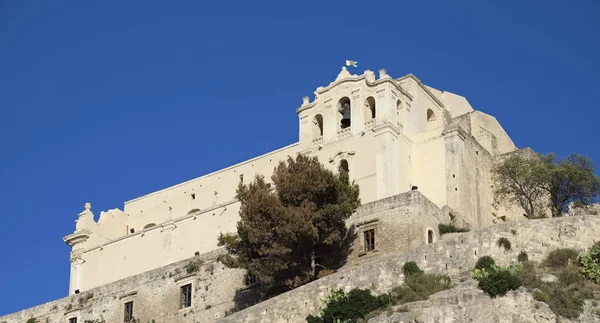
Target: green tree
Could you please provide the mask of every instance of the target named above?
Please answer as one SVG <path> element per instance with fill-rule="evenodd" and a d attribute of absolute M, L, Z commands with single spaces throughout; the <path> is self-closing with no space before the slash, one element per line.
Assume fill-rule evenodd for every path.
<path fill-rule="evenodd" d="M 495 165 L 492 171 L 493 180 L 495 184 L 494 195 L 494 199 L 495 203 L 505 200 L 511 203 L 515 203 L 521 207 L 525 212 L 525 216 L 530 219 L 543 216 L 544 203 L 547 198 L 543 185 L 546 178 L 546 168 L 541 159 L 536 156 L 525 156 L 514 155 Z"/>
<path fill-rule="evenodd" d="M 600 196 L 600 179 L 595 175 L 594 164 L 589 157 L 575 153 L 572 153 L 564 159 L 558 159 L 554 153 L 550 153 L 542 157 L 545 166 L 545 174 L 542 187 L 550 194 L 550 206 L 553 217 L 561 216 L 565 211 L 570 202 L 574 202 L 579 205 L 587 205 L 593 202 L 595 197 Z"/>
<path fill-rule="evenodd" d="M 562 216 L 571 201 L 579 205 L 589 205 L 600 193 L 600 179 L 595 175 L 594 164 L 591 159 L 586 156 L 573 153 L 563 159 L 558 159 L 553 152 L 546 155 L 536 154 L 532 156 L 524 156 L 514 155 L 495 165 L 491 172 L 495 183 L 494 198 L 495 203 L 504 200 L 517 204 L 525 211 L 526 218 L 533 218 L 544 216 L 544 209 L 547 205 L 554 217 Z"/>
<path fill-rule="evenodd" d="M 359 189 L 355 183 L 349 181 L 348 173 L 341 167 L 337 174 L 324 168 L 317 158 L 299 155 L 295 158 L 289 157 L 287 162 L 280 162 L 271 178 L 274 184 L 274 190 L 266 183 L 263 176 L 257 175 L 252 182 L 247 185 L 240 183 L 237 190 L 237 197 L 241 203 L 239 212 L 240 218 L 237 224 L 237 234 L 220 234 L 219 245 L 224 245 L 228 253 L 220 257 L 221 261 L 229 267 L 246 269 L 260 280 L 264 293 L 271 294 L 281 292 L 301 285 L 316 278 L 320 270 L 336 269 L 343 265 L 349 253 L 355 234 L 346 227 L 345 220 L 349 218 L 360 204 Z"/>

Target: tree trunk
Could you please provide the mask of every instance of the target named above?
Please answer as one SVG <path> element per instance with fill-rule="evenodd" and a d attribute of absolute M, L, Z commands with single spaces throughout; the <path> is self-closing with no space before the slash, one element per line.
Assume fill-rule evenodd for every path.
<path fill-rule="evenodd" d="M 314 249 L 313 251 L 312 249 L 311 256 L 311 269 L 312 277 L 314 278 L 316 274 L 315 254 L 315 253 Z"/>

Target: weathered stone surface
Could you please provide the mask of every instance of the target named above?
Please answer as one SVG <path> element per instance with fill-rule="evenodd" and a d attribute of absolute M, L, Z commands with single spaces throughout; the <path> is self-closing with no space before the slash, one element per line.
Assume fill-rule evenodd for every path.
<path fill-rule="evenodd" d="M 512 261 L 516 261 L 521 250 L 527 252 L 530 260 L 539 261 L 556 248 L 571 248 L 583 251 L 599 239 L 600 217 L 596 216 L 569 217 L 511 222 L 476 231 L 444 235 L 440 241 L 434 244 L 422 246 L 405 253 L 371 261 L 355 267 L 350 267 L 284 294 L 219 320 L 217 322 L 304 322 L 307 315 L 316 313 L 322 305 L 322 298 L 335 288 L 349 290 L 353 288 L 369 288 L 377 294 L 387 292 L 395 286 L 401 285 L 404 279 L 401 268 L 406 261 L 415 261 L 426 272 L 447 274 L 454 278 L 461 276 L 467 271 L 473 268 L 478 258 L 485 255 L 491 255 L 499 265 L 507 265 Z M 463 307 L 460 313 L 448 308 L 443 312 L 432 313 L 435 320 L 428 318 L 425 322 L 544 322 L 545 318 L 554 316 L 541 312 L 531 321 L 519 316 L 512 318 L 512 308 L 527 310 L 518 302 L 532 302 L 530 297 L 522 293 L 507 299 L 490 301 L 489 307 L 482 310 L 487 316 L 477 316 L 478 306 Z M 485 296 L 479 291 L 475 289 L 457 295 L 452 298 L 458 308 L 464 303 Z M 507 251 L 497 246 L 496 242 L 501 236 L 511 240 L 512 249 Z M 561 228 L 567 227 L 572 228 L 573 235 L 563 235 Z M 433 299 L 420 303 L 423 310 L 432 305 Z M 473 317 L 472 321 L 463 321 L 460 317 Z M 488 320 L 477 321 L 476 318 Z"/>
<path fill-rule="evenodd" d="M 586 301 L 583 312 L 578 319 L 572 320 L 562 318 L 558 321 L 556 316 L 545 303 L 534 300 L 531 294 L 522 287 L 502 297 L 491 298 L 477 288 L 473 281 L 469 281 L 454 288 L 434 294 L 426 301 L 417 302 L 394 307 L 391 312 L 385 312 L 374 318 L 370 319 L 367 323 L 452 323 L 467 322 L 490 323 L 551 323 L 560 322 L 564 323 L 573 322 L 600 322 L 600 317 L 597 312 L 598 308 L 590 301 Z"/>

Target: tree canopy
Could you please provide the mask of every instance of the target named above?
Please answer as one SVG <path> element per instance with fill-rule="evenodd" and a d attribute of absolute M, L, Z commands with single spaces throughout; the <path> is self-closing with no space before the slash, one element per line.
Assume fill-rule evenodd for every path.
<path fill-rule="evenodd" d="M 530 156 L 513 155 L 507 158 L 495 166 L 492 171 L 495 184 L 494 197 L 496 203 L 505 200 L 518 205 L 524 210 L 526 217 L 532 218 L 545 216 L 544 209 L 550 209 L 552 216 L 557 217 L 565 213 L 569 203 L 573 202 L 579 205 L 589 205 L 600 193 L 600 179 L 595 175 L 594 164 L 589 157 L 575 153 L 570 154 L 565 158 L 559 160 L 553 152 L 545 155 L 537 154 Z"/>
<path fill-rule="evenodd" d="M 224 245 L 228 253 L 221 257 L 221 261 L 229 267 L 246 269 L 258 278 L 265 292 L 270 293 L 284 291 L 301 285 L 316 278 L 321 270 L 333 270 L 339 268 L 346 260 L 355 236 L 346 226 L 345 220 L 349 218 L 360 204 L 359 189 L 355 183 L 349 181 L 349 175 L 342 167 L 337 174 L 327 169 L 314 157 L 298 155 L 295 159 L 291 157 L 279 163 L 271 178 L 274 185 L 273 190 L 261 175 L 257 175 L 252 182 L 247 185 L 240 183 L 237 189 L 237 197 L 240 202 L 239 220 L 236 234 L 220 234 L 219 245 Z"/>

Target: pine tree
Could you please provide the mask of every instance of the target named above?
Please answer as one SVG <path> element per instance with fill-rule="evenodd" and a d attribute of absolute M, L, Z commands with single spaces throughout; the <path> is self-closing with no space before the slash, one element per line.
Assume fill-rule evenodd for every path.
<path fill-rule="evenodd" d="M 272 190 L 263 177 L 258 175 L 247 185 L 240 183 L 237 189 L 237 197 L 241 203 L 239 212 L 240 218 L 237 224 L 237 234 L 220 234 L 219 245 L 224 245 L 228 253 L 220 258 L 225 265 L 234 268 L 243 268 L 258 278 L 265 293 L 270 294 L 281 292 L 297 287 L 315 279 L 321 270 L 334 270 L 343 265 L 349 253 L 355 234 L 347 228 L 345 222 L 360 204 L 359 189 L 355 183 L 349 181 L 348 173 L 342 168 L 336 173 L 326 169 L 316 158 L 299 155 L 294 159 L 290 156 L 286 162 L 280 162 L 271 177 L 274 185 Z"/>

